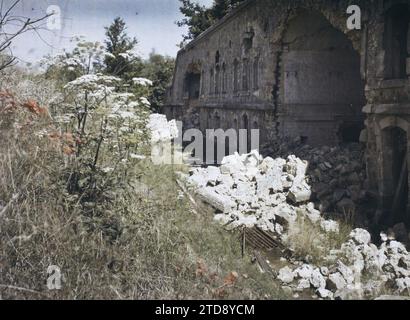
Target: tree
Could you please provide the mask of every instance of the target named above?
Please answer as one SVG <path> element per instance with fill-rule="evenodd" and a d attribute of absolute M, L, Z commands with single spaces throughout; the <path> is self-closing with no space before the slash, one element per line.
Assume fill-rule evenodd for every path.
<path fill-rule="evenodd" d="M 88 41 L 81 36 L 72 38 L 71 41 L 75 43 L 75 48 L 70 52 L 64 52 L 64 53 L 53 57 L 47 56 L 41 61 L 41 65 L 47 70 L 45 74 L 47 78 L 56 80 L 60 85 L 64 85 L 68 82 L 72 81 L 81 76 L 87 74 L 102 72 L 105 66 L 103 62 L 104 58 L 105 48 L 101 43 Z"/>
<path fill-rule="evenodd" d="M 148 60 L 144 62 L 144 68 L 141 73 L 145 77 L 152 80 L 153 83 L 151 92 L 148 98 L 151 104 L 151 109 L 155 111 L 159 111 L 160 107 L 164 104 L 166 96 L 167 88 L 169 87 L 173 74 L 175 63 L 175 59 L 170 57 L 158 54 L 153 51 L 150 55 Z"/>
<path fill-rule="evenodd" d="M 11 50 L 13 41 L 23 34 L 29 31 L 38 32 L 42 25 L 41 23 L 52 15 L 51 13 L 34 19 L 20 16 L 20 15 L 14 13 L 14 11 L 21 0 L 16 0 L 8 6 L 4 4 L 4 0 L 0 0 L 0 71 L 15 64 L 16 60 Z"/>
<path fill-rule="evenodd" d="M 222 18 L 234 8 L 239 4 L 246 0 L 214 0 L 213 5 L 209 8 L 199 5 L 198 3 L 191 0 L 179 0 L 181 3 L 180 9 L 181 13 L 186 17 L 176 24 L 181 27 L 186 26 L 188 27 L 188 34 L 183 36 L 183 41 L 182 45 L 187 41 L 194 39 L 197 37 L 214 23 Z"/>
<path fill-rule="evenodd" d="M 105 61 L 106 67 L 106 73 L 116 76 L 126 80 L 130 80 L 132 76 L 129 74 L 137 72 L 136 68 L 140 67 L 141 59 L 137 56 L 133 52 L 138 42 L 136 38 L 130 38 L 126 32 L 127 27 L 123 19 L 117 17 L 109 27 L 105 27 L 106 33 L 106 41 L 105 39 L 106 51 Z"/>

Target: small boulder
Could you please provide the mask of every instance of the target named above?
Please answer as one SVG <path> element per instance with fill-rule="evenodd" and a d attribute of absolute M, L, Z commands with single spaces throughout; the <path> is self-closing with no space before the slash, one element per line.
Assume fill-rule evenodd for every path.
<path fill-rule="evenodd" d="M 321 273 L 319 269 L 314 269 L 311 275 L 310 282 L 313 287 L 318 289 L 322 288 L 323 290 L 326 286 L 326 280 Z"/>
<path fill-rule="evenodd" d="M 302 266 L 295 270 L 295 272 L 299 277 L 303 279 L 307 279 L 310 280 L 314 271 L 313 267 L 310 265 L 306 264 L 302 265 Z"/>
<path fill-rule="evenodd" d="M 340 272 L 337 272 L 330 275 L 327 281 L 327 289 L 334 291 L 342 289 L 346 287 L 347 283 L 346 281 Z"/>
<path fill-rule="evenodd" d="M 355 229 L 350 233 L 350 237 L 356 244 L 361 245 L 363 244 L 368 245 L 371 241 L 371 237 L 370 233 L 366 230 L 358 228 L 356 229 Z"/>
<path fill-rule="evenodd" d="M 329 290 L 323 288 L 319 288 L 316 292 L 319 297 L 325 299 L 333 299 L 333 293 Z"/>
<path fill-rule="evenodd" d="M 277 278 L 282 282 L 286 284 L 288 284 L 294 281 L 295 277 L 293 270 L 286 266 L 280 270 Z"/>

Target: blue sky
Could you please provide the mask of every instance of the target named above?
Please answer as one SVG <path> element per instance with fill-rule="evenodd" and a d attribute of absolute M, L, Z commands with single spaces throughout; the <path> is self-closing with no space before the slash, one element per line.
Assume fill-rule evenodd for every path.
<path fill-rule="evenodd" d="M 154 49 L 159 53 L 175 56 L 178 49 L 177 45 L 182 39 L 182 35 L 185 30 L 176 26 L 174 22 L 181 19 L 178 0 L 22 0 L 16 9 L 16 13 L 31 17 L 38 16 L 44 13 L 50 5 L 57 5 L 61 8 L 62 26 L 61 30 L 50 31 L 46 30 L 40 33 L 42 39 L 36 34 L 28 33 L 13 43 L 13 51 L 22 61 L 34 63 L 46 54 L 57 54 L 65 48 L 70 49 L 71 45 L 69 40 L 72 36 L 81 35 L 92 41 L 104 41 L 104 26 L 108 26 L 116 16 L 120 16 L 127 22 L 129 35 L 134 36 L 139 40 L 138 51 L 144 58 Z M 199 0 L 200 4 L 210 5 L 213 0 Z M 12 0 L 6 0 L 5 2 L 12 2 Z"/>

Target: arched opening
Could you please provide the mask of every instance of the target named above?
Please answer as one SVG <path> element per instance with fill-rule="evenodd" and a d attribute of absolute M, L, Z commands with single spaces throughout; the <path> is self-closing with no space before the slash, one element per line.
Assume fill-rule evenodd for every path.
<path fill-rule="evenodd" d="M 214 73 L 214 69 L 212 68 L 210 69 L 209 78 L 209 94 L 212 95 L 214 94 L 215 90 L 215 84 Z"/>
<path fill-rule="evenodd" d="M 215 55 L 215 64 L 219 64 L 220 60 L 220 54 L 219 50 L 218 50 Z"/>
<path fill-rule="evenodd" d="M 400 4 L 394 6 L 386 12 L 385 19 L 384 39 L 385 59 L 385 79 L 403 79 L 407 78 L 406 65 L 406 61 L 409 55 L 408 48 L 408 38 L 410 18 L 409 5 L 407 4 Z"/>
<path fill-rule="evenodd" d="M 189 99 L 190 100 L 195 100 L 199 99 L 200 94 L 201 90 L 201 67 L 200 63 L 193 63 L 189 65 L 185 74 L 184 83 L 184 87 L 185 97 Z"/>
<path fill-rule="evenodd" d="M 221 83 L 219 82 L 221 82 L 220 75 L 220 68 L 218 64 L 215 69 L 215 94 L 219 94 L 220 92 Z"/>
<path fill-rule="evenodd" d="M 185 77 L 185 88 L 186 96 L 187 96 L 189 100 L 195 100 L 199 99 L 200 94 L 201 80 L 201 75 L 200 73 L 188 72 Z"/>
<path fill-rule="evenodd" d="M 281 96 L 284 110 L 282 134 L 289 137 L 304 136 L 308 144 L 315 145 L 333 145 L 343 141 L 339 141 L 340 137 L 349 141 L 358 141 L 363 122 L 362 109 L 365 104 L 364 83 L 360 74 L 360 58 L 359 53 L 355 51 L 351 42 L 344 33 L 334 28 L 322 14 L 310 11 L 304 11 L 291 21 L 283 38 L 283 62 L 281 88 Z M 338 134 L 348 127 L 351 133 Z"/>
<path fill-rule="evenodd" d="M 235 59 L 233 65 L 233 90 L 235 93 L 238 92 L 239 84 L 239 80 L 238 76 L 239 70 L 239 64 L 237 59 Z"/>
<path fill-rule="evenodd" d="M 242 90 L 244 91 L 248 91 L 249 89 L 249 60 L 247 59 L 243 59 L 242 72 Z"/>
<path fill-rule="evenodd" d="M 224 95 L 227 91 L 227 74 L 226 65 L 224 62 L 222 65 L 222 92 Z"/>
<path fill-rule="evenodd" d="M 382 197 L 384 201 L 384 208 L 385 214 L 381 222 L 383 224 L 391 226 L 399 222 L 409 222 L 407 214 L 409 188 L 408 183 L 408 149 L 407 132 L 398 127 L 390 127 L 382 130 L 383 162 Z"/>
<path fill-rule="evenodd" d="M 258 90 L 259 88 L 259 57 L 256 57 L 253 64 L 253 88 L 254 90 Z"/>

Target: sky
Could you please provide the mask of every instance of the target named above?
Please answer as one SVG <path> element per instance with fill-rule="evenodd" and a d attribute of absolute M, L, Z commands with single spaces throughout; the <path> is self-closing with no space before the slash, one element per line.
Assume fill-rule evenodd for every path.
<path fill-rule="evenodd" d="M 61 28 L 57 30 L 50 30 L 46 28 L 38 34 L 28 32 L 12 43 L 13 53 L 23 62 L 35 63 L 47 54 L 60 54 L 64 49 L 69 50 L 74 46 L 69 40 L 74 36 L 83 35 L 87 40 L 103 42 L 104 38 L 104 26 L 109 26 L 116 16 L 120 16 L 126 21 L 129 35 L 137 38 L 139 42 L 137 51 L 141 56 L 146 58 L 153 49 L 158 53 L 166 55 L 175 56 L 178 50 L 177 46 L 181 41 L 186 29 L 178 27 L 174 22 L 182 18 L 179 8 L 179 0 L 22 0 L 15 9 L 14 14 L 30 17 L 37 17 L 46 13 L 49 6 L 58 6 L 61 12 Z M 197 2 L 209 6 L 213 0 L 198 0 Z M 14 2 L 14 0 L 5 0 L 5 4 Z"/>

